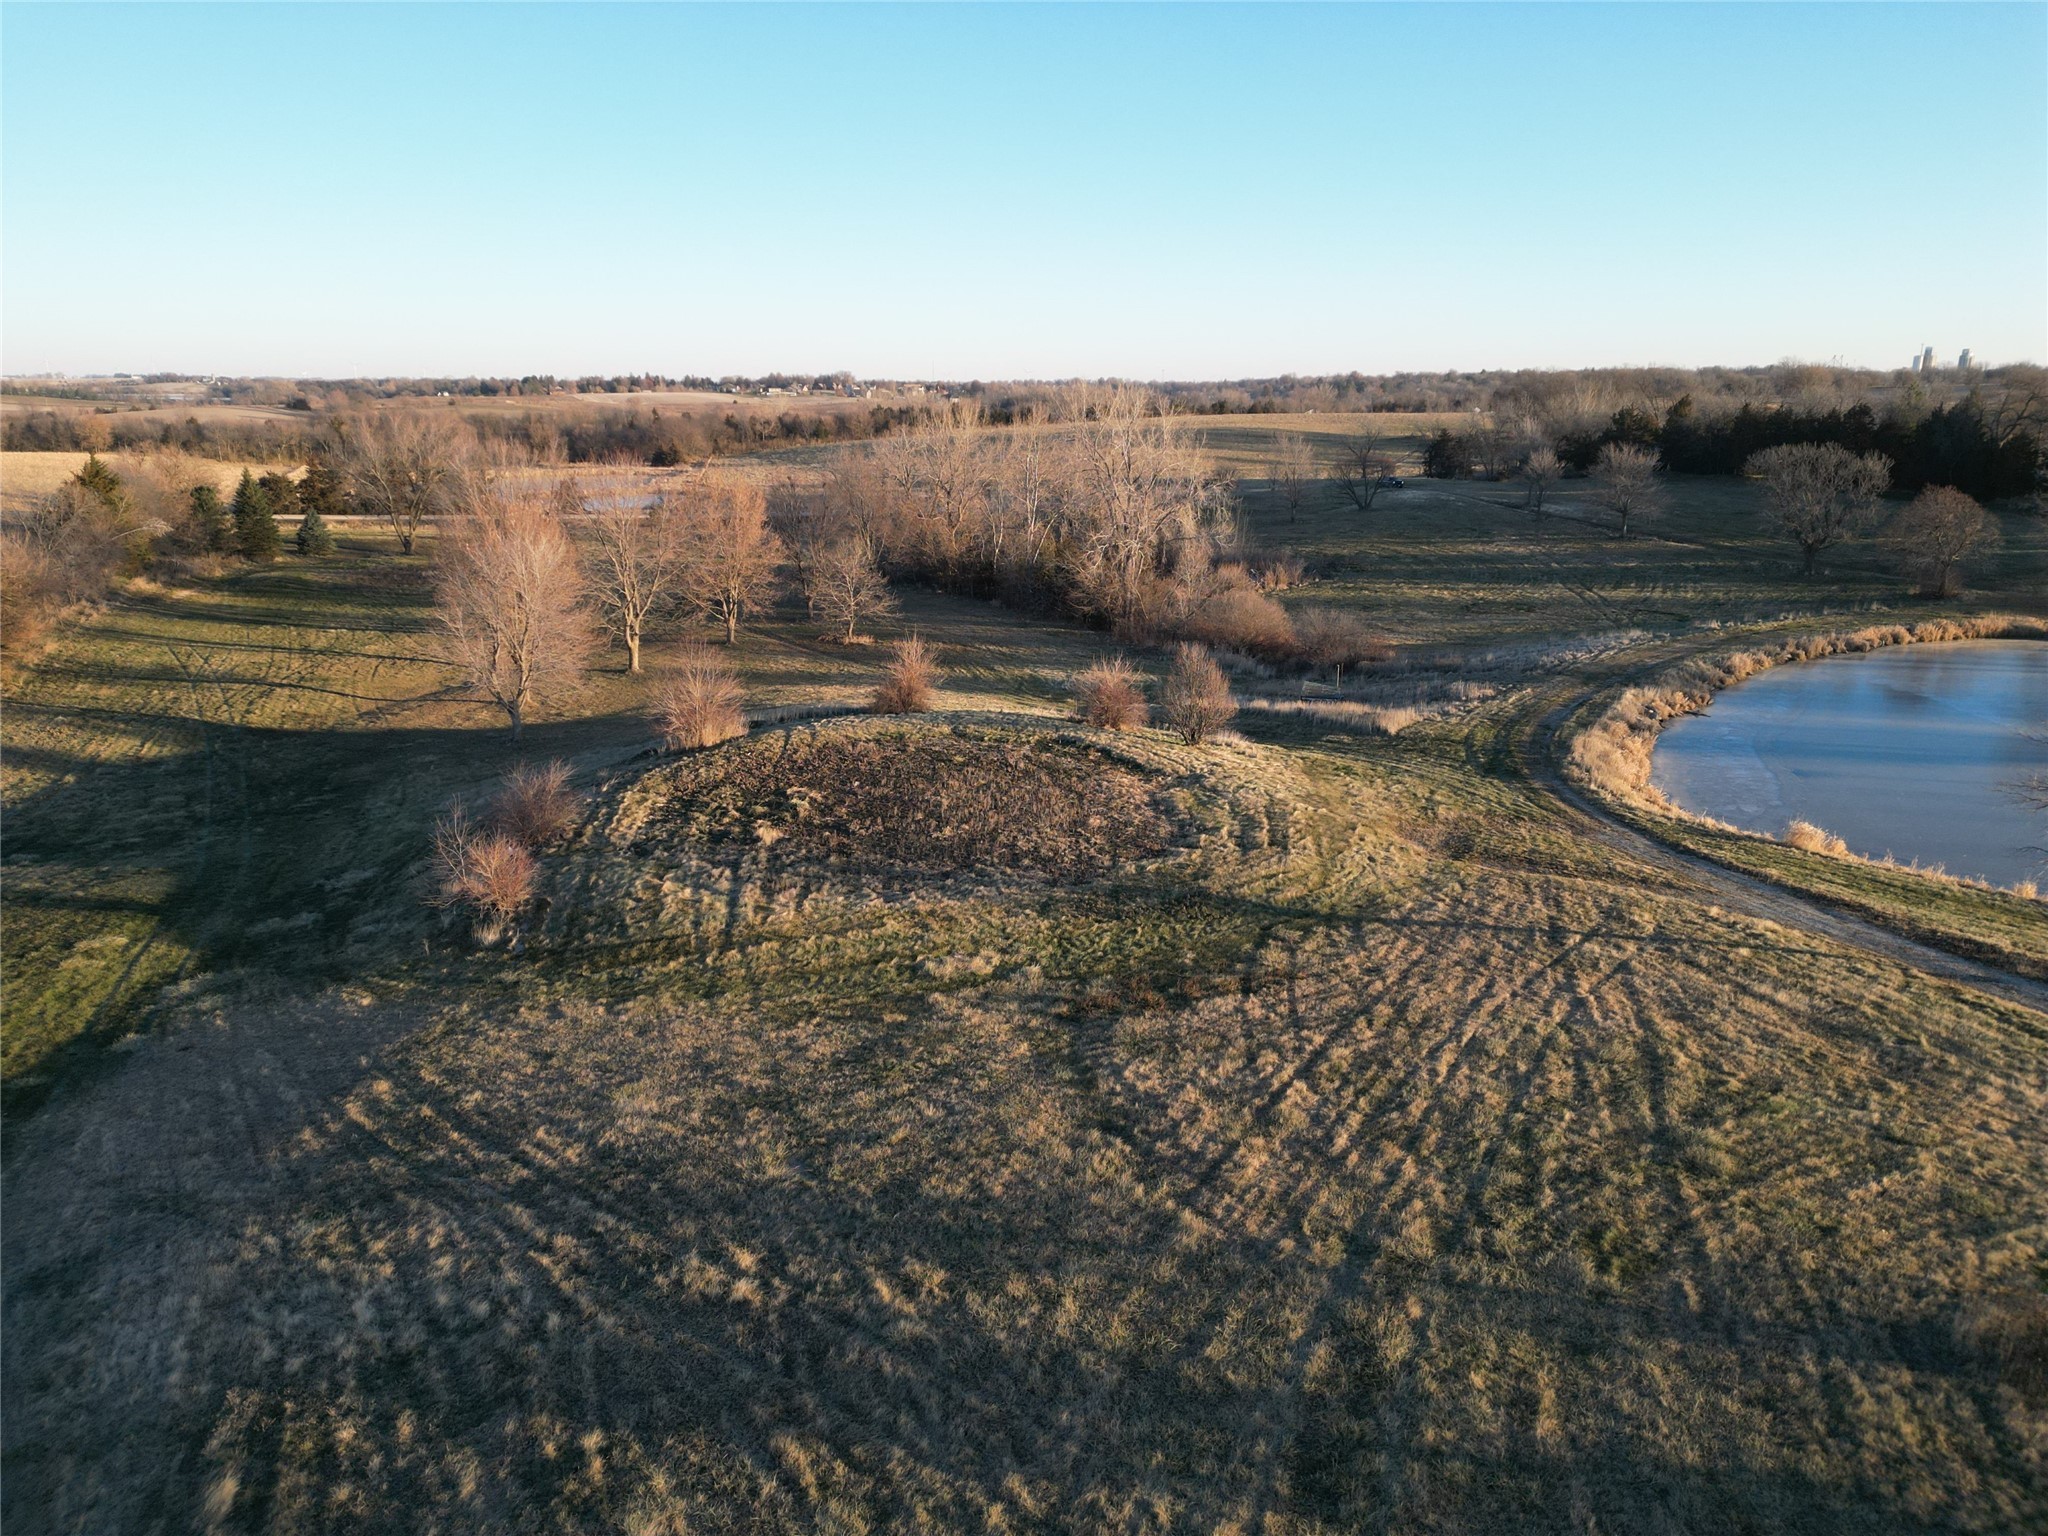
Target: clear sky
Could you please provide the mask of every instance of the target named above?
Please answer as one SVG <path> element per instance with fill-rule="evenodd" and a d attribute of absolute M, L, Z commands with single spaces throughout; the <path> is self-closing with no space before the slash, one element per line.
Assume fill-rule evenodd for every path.
<path fill-rule="evenodd" d="M 2048 356 L 2048 5 L 682 6 L 7 5 L 0 9 L 0 366 L 10 372 L 185 371 L 309 375 L 831 371 L 922 377 L 1217 377 L 1358 370 L 1828 360 L 1896 367 L 1924 344 L 1997 362 Z"/>

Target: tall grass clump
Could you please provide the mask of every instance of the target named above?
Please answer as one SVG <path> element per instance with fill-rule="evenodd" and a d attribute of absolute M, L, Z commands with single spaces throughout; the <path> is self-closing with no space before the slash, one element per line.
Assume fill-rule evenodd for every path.
<path fill-rule="evenodd" d="M 906 714 L 927 712 L 931 707 L 939 673 L 932 648 L 920 637 L 913 634 L 898 644 L 895 655 L 876 689 L 871 706 L 872 712 L 880 714 Z"/>
<path fill-rule="evenodd" d="M 1189 745 L 1197 745 L 1228 724 L 1236 715 L 1236 704 L 1224 675 L 1207 649 L 1197 644 L 1184 643 L 1175 646 L 1173 666 L 1161 690 L 1161 711 L 1167 722 Z"/>
<path fill-rule="evenodd" d="M 542 847 L 562 837 L 574 824 L 582 809 L 582 798 L 569 788 L 570 769 L 566 763 L 556 759 L 543 765 L 521 765 L 512 770 L 491 802 L 490 825 L 529 847 Z"/>
<path fill-rule="evenodd" d="M 691 647 L 657 693 L 655 711 L 663 742 L 670 750 L 701 750 L 744 735 L 747 728 L 739 682 L 731 667 L 702 647 Z"/>
<path fill-rule="evenodd" d="M 1780 840 L 1787 845 L 1805 851 L 1835 857 L 1846 857 L 1850 851 L 1843 839 L 1808 821 L 1796 819 L 1789 823 Z"/>
<path fill-rule="evenodd" d="M 1141 689 L 1137 671 L 1121 657 L 1096 662 L 1077 676 L 1072 686 L 1080 720 L 1092 726 L 1113 731 L 1124 731 L 1141 727 L 1147 722 L 1149 711 Z"/>

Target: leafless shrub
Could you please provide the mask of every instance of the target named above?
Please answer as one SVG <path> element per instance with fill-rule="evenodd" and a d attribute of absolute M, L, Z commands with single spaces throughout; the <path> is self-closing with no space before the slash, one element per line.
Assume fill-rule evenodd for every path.
<path fill-rule="evenodd" d="M 1849 850 L 1844 840 L 1807 821 L 1795 819 L 1788 824 L 1781 838 L 1786 845 L 1809 852 L 1837 857 L 1847 856 Z"/>
<path fill-rule="evenodd" d="M 1301 584 L 1307 567 L 1301 556 L 1290 551 L 1280 551 L 1258 558 L 1251 572 L 1260 591 L 1269 593 L 1287 590 Z"/>
<path fill-rule="evenodd" d="M 459 805 L 441 819 L 432 835 L 437 898 L 441 905 L 466 906 L 500 922 L 511 919 L 531 902 L 537 883 L 537 864 L 526 846 L 508 833 L 477 828 Z"/>
<path fill-rule="evenodd" d="M 1199 644 L 1183 643 L 1175 647 L 1173 664 L 1161 692 L 1161 711 L 1170 727 L 1191 745 L 1198 745 L 1234 718 L 1237 708 L 1226 679 L 1207 649 Z"/>
<path fill-rule="evenodd" d="M 491 803 L 490 826 L 531 847 L 542 847 L 559 839 L 572 828 L 583 810 L 583 798 L 569 788 L 570 769 L 565 762 L 556 759 L 539 766 L 523 764 L 512 770 Z"/>
<path fill-rule="evenodd" d="M 1300 609 L 1292 617 L 1299 655 L 1311 666 L 1330 668 L 1340 685 L 1345 668 L 1388 660 L 1392 649 L 1374 633 L 1362 615 L 1352 610 L 1314 604 Z"/>
<path fill-rule="evenodd" d="M 0 653 L 15 657 L 35 647 L 46 635 L 61 598 L 61 583 L 46 554 L 24 539 L 10 534 L 0 537 Z"/>
<path fill-rule="evenodd" d="M 1244 583 L 1241 577 L 1205 597 L 1177 627 L 1179 635 L 1207 646 L 1237 649 L 1280 660 L 1293 652 L 1296 642 L 1295 629 L 1286 609 L 1273 598 Z"/>
<path fill-rule="evenodd" d="M 1089 725 L 1113 731 L 1129 730 L 1145 725 L 1149 714 L 1137 671 L 1121 657 L 1096 662 L 1075 679 L 1073 689 L 1080 718 Z"/>
<path fill-rule="evenodd" d="M 139 570 L 146 554 L 150 529 L 136 521 L 124 491 L 116 487 L 111 494 L 98 494 L 80 475 L 42 498 L 9 527 L 7 538 L 34 556 L 32 561 L 16 554 L 17 570 L 26 581 L 33 570 L 34 585 L 50 608 L 103 596 L 123 573 Z"/>
<path fill-rule="evenodd" d="M 731 667 L 702 646 L 692 646 L 684 653 L 656 696 L 656 714 L 664 743 L 672 750 L 701 750 L 744 735 L 747 728 L 740 685 Z"/>
<path fill-rule="evenodd" d="M 920 637 L 913 634 L 897 644 L 895 655 L 874 695 L 871 708 L 877 714 L 905 714 L 927 712 L 931 707 L 938 673 L 932 648 Z"/>

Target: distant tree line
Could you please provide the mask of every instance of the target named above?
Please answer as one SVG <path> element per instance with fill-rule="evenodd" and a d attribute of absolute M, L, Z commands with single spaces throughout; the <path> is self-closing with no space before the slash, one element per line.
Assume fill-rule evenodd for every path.
<path fill-rule="evenodd" d="M 1765 450 L 1798 445 L 1838 447 L 1854 455 L 1882 455 L 1890 467 L 1888 490 L 1913 493 L 1932 485 L 1951 486 L 1981 501 L 2023 497 L 2048 490 L 2048 419 L 2048 394 L 2006 394 L 1992 399 L 1978 394 L 1918 409 L 1908 402 L 1881 411 L 1866 401 L 1820 409 L 1744 404 L 1731 411 L 1701 412 L 1690 395 L 1680 397 L 1661 413 L 1636 405 L 1622 406 L 1602 420 L 1556 424 L 1503 414 L 1464 430 L 1441 429 L 1425 442 L 1422 468 L 1428 477 L 1501 479 L 1521 474 L 1531 455 L 1547 447 L 1563 467 L 1592 473 L 1607 449 L 1618 446 L 1652 451 L 1667 471 L 1705 475 L 1739 475 Z"/>
<path fill-rule="evenodd" d="M 1590 468 L 1603 446 L 1612 441 L 1657 449 L 1666 468 L 1683 474 L 1736 475 L 1762 450 L 1792 445 L 1833 445 L 1857 454 L 1882 454 L 1890 461 L 1892 490 L 1914 493 L 1930 485 L 1950 485 L 1982 501 L 2021 496 L 2035 491 L 2043 447 L 2036 428 L 2015 422 L 2001 433 L 2000 424 L 1975 400 L 1935 406 L 1918 417 L 1879 412 L 1866 403 L 1826 411 L 1766 410 L 1745 404 L 1732 413 L 1703 418 L 1683 396 L 1659 422 L 1637 411 L 1617 412 L 1604 432 L 1567 434 L 1555 444 L 1561 458 L 1581 469 Z"/>

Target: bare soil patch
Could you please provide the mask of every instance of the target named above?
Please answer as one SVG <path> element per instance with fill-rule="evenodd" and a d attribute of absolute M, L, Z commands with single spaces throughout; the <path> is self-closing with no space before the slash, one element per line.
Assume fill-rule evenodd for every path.
<path fill-rule="evenodd" d="M 655 825 L 698 845 L 771 845 L 782 857 L 879 863 L 926 873 L 979 872 L 1029 873 L 1063 880 L 1086 879 L 1122 864 L 1157 856 L 1171 845 L 1173 829 L 1158 799 L 1161 781 L 1082 743 L 1069 740 L 921 731 L 880 737 L 806 733 L 692 758 L 673 770 L 673 795 Z"/>

